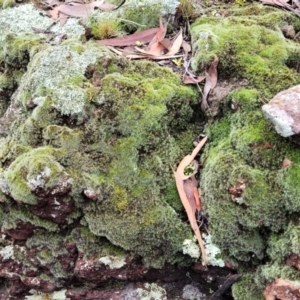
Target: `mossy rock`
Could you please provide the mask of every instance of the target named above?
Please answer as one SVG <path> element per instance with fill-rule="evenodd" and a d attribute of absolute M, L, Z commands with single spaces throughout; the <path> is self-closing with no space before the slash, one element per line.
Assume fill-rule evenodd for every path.
<path fill-rule="evenodd" d="M 83 43 L 73 40 L 68 40 L 57 46 L 41 48 L 39 52 L 32 56 L 18 88 L 11 99 L 15 115 L 13 122 L 7 119 L 8 129 L 2 143 L 1 158 L 2 173 L 1 189 L 11 209 L 2 224 L 3 228 L 13 228 L 12 223 L 18 220 L 28 220 L 29 206 L 38 204 L 41 198 L 35 194 L 33 184 L 48 191 L 55 187 L 63 176 L 72 181 L 72 188 L 66 197 L 67 202 L 71 196 L 78 209 L 68 217 L 67 222 L 75 228 L 74 234 L 65 238 L 73 241 L 79 222 L 87 228 L 91 251 L 84 244 L 79 247 L 89 255 L 95 255 L 100 239 L 107 239 L 112 245 L 132 256 L 139 255 L 147 265 L 159 268 L 166 263 L 188 264 L 192 259 L 182 253 L 182 244 L 186 238 L 192 239 L 192 232 L 187 223 L 181 220 L 182 209 L 171 172 L 182 156 L 193 149 L 192 141 L 197 135 L 198 114 L 193 111 L 197 103 L 197 93 L 193 88 L 181 85 L 179 76 L 175 75 L 171 70 L 146 61 L 133 62 L 117 57 L 105 47 L 92 42 Z M 46 229 L 49 223 L 43 224 L 37 216 L 31 220 L 33 224 Z M 23 209 L 15 209 L 13 201 L 20 203 Z M 49 253 L 45 250 L 40 260 L 46 260 Z M 93 199 L 88 198 L 86 191 L 93 192 Z M 57 225 L 53 224 L 52 232 L 57 230 Z"/>
<path fill-rule="evenodd" d="M 198 19 L 192 26 L 192 37 L 194 53 L 191 65 L 196 72 L 201 65 L 209 65 L 216 54 L 220 58 L 219 71 L 221 76 L 237 80 L 243 79 L 249 81 L 250 85 L 258 89 L 262 98 L 267 99 L 276 93 L 299 82 L 299 74 L 294 70 L 289 68 L 288 65 L 299 60 L 300 56 L 300 49 L 298 44 L 293 41 L 285 39 L 279 28 L 284 25 L 292 25 L 298 29 L 300 25 L 299 19 L 288 13 L 280 11 L 275 8 L 265 7 L 260 4 L 253 4 L 245 7 L 229 10 L 229 16 L 225 18 L 217 17 L 204 16 Z"/>
<path fill-rule="evenodd" d="M 209 142 L 202 157 L 204 166 L 201 172 L 200 184 L 204 209 L 209 217 L 209 226 L 213 242 L 221 248 L 224 257 L 239 265 L 239 272 L 244 273 L 243 278 L 233 286 L 234 299 L 263 299 L 262 291 L 267 283 L 277 278 L 283 278 L 289 280 L 299 280 L 299 271 L 285 265 L 286 259 L 292 254 L 300 254 L 297 246 L 300 208 L 299 202 L 300 196 L 299 176 L 300 156 L 299 147 L 289 140 L 278 135 L 263 115 L 260 107 L 278 92 L 296 84 L 300 81 L 299 73 L 293 68 L 294 59 L 299 60 L 300 47 L 297 42 L 286 39 L 280 30 L 282 25 L 292 25 L 299 30 L 299 20 L 290 14 L 271 7 L 264 7 L 258 3 L 239 8 L 233 8 L 228 11 L 228 17 L 223 18 L 207 16 L 200 17 L 192 27 L 192 37 L 195 51 L 192 64 L 195 71 L 202 65 L 209 65 L 216 54 L 220 60 L 218 69 L 220 81 L 228 80 L 237 84 L 241 81 L 241 86 L 236 88 L 224 99 L 219 104 L 219 110 L 216 119 L 205 127 Z M 282 169 L 282 162 L 286 158 L 292 161 L 292 165 Z M 248 84 L 244 87 L 245 79 Z"/>

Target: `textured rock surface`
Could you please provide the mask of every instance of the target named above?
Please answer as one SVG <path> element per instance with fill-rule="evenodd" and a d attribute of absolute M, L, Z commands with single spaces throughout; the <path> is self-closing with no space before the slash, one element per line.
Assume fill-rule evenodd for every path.
<path fill-rule="evenodd" d="M 273 124 L 277 133 L 284 137 L 288 137 L 300 133 L 300 85 L 295 86 L 279 93 L 273 98 L 270 100 L 268 104 L 263 105 L 262 109 L 267 119 L 271 121 Z"/>

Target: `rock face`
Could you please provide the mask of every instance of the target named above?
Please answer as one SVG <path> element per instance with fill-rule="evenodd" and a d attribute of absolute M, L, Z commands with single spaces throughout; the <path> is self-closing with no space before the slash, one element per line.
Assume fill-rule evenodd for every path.
<path fill-rule="evenodd" d="M 279 93 L 267 104 L 263 105 L 262 109 L 264 114 L 273 124 L 277 133 L 284 137 L 287 137 L 298 134 L 300 133 L 300 85 L 298 85 L 293 87 Z"/>

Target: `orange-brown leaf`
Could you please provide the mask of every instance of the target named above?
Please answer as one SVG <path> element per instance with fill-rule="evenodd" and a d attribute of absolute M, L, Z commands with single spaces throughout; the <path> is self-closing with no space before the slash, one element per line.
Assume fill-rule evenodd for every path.
<path fill-rule="evenodd" d="M 192 162 L 198 153 L 207 141 L 207 136 L 200 141 L 194 149 L 192 153 L 192 154 L 185 156 L 181 161 L 178 166 L 177 171 L 183 180 L 184 180 L 190 177 L 192 175 L 185 175 L 184 172 L 185 168 Z"/>
<path fill-rule="evenodd" d="M 206 254 L 205 249 L 201 235 L 195 216 L 195 212 L 189 203 L 188 199 L 185 193 L 183 185 L 183 181 L 181 177 L 178 173 L 174 171 L 174 175 L 178 192 L 181 200 L 186 212 L 191 226 L 196 236 L 201 250 L 202 256 L 203 265 L 207 265 L 207 258 Z"/>
<path fill-rule="evenodd" d="M 156 34 L 158 30 L 158 28 L 152 28 L 146 30 L 135 33 L 124 37 L 120 37 L 102 40 L 97 41 L 99 44 L 113 46 L 129 46 L 136 45 L 136 42 L 148 43 Z"/>

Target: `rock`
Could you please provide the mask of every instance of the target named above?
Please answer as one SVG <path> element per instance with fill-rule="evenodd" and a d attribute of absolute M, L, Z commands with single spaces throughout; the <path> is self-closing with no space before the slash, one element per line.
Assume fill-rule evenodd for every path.
<path fill-rule="evenodd" d="M 281 27 L 281 30 L 285 37 L 287 38 L 294 39 L 296 35 L 295 28 L 291 25 L 285 25 Z"/>
<path fill-rule="evenodd" d="M 268 120 L 270 120 L 273 124 L 277 133 L 284 137 L 288 137 L 294 135 L 300 134 L 300 85 L 298 85 L 283 91 L 279 93 L 267 104 L 263 105 L 262 109 L 264 114 Z"/>
<path fill-rule="evenodd" d="M 273 281 L 274 282 L 268 284 L 264 291 L 265 300 L 285 300 L 300 299 L 300 287 L 299 282 L 295 282 L 287 280 L 281 279 L 280 278 Z"/>

